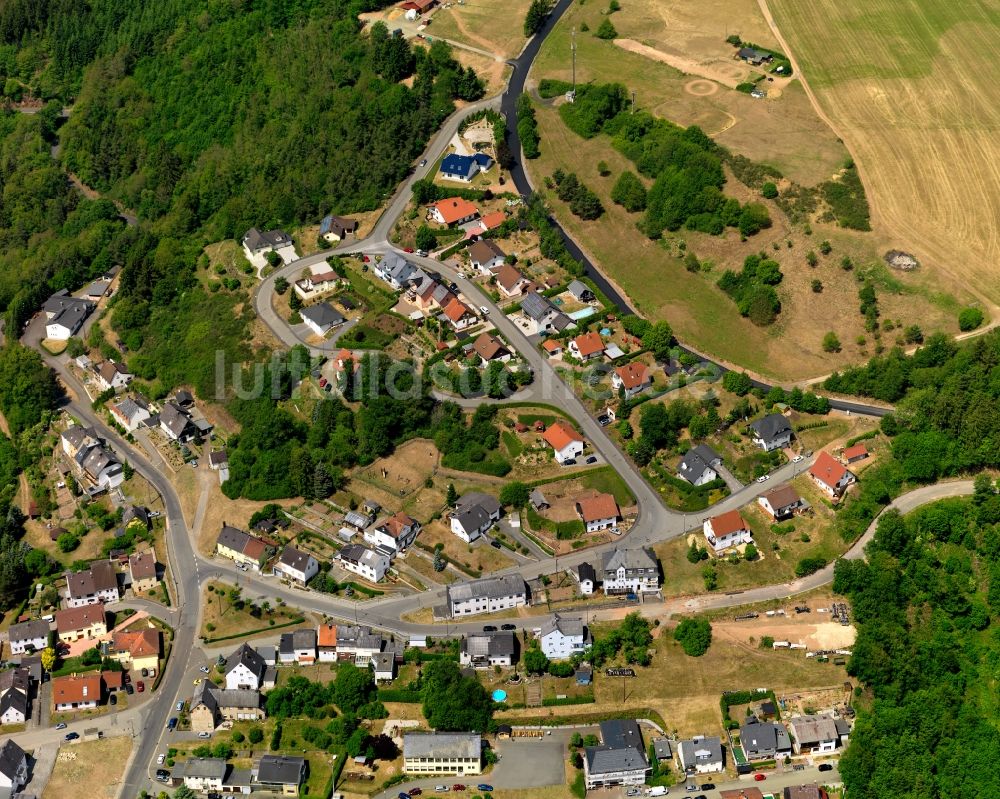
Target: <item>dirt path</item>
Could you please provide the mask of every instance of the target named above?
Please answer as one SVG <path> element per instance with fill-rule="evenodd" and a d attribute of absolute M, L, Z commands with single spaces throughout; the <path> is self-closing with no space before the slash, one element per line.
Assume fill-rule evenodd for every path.
<path fill-rule="evenodd" d="M 461 14 L 459 6 L 453 6 L 450 10 L 456 26 L 463 35 L 471 41 L 479 45 L 494 56 L 496 58 L 503 58 L 503 53 L 498 53 L 493 50 L 493 43 L 490 41 L 471 32 L 466 26 Z"/>
<path fill-rule="evenodd" d="M 687 57 L 669 54 L 630 39 L 619 38 L 614 40 L 615 45 L 625 50 L 666 64 L 686 74 L 694 75 L 714 81 L 731 89 L 735 89 L 740 80 L 740 69 L 734 66 L 733 72 L 729 73 L 724 69 L 704 64 Z"/>

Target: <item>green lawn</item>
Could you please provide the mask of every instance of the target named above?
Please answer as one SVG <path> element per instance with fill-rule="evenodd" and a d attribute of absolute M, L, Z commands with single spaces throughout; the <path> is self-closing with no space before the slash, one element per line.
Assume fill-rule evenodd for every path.
<path fill-rule="evenodd" d="M 616 502 L 621 506 L 627 506 L 633 504 L 634 498 L 631 492 L 622 477 L 610 465 L 585 472 L 578 476 L 585 488 L 614 495 Z"/>

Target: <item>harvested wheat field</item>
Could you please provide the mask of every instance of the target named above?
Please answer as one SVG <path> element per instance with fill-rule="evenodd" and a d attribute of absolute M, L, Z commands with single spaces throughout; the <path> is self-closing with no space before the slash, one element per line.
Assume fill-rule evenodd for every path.
<path fill-rule="evenodd" d="M 913 0 L 771 0 L 773 15 L 820 107 L 857 159 L 871 205 L 873 226 L 889 245 L 914 253 L 945 287 L 963 284 L 994 303 L 1000 298 L 1000 286 L 991 272 L 1000 258 L 1000 137 L 1000 109 L 993 100 L 1000 70 L 995 54 L 1000 46 L 1000 11 L 994 1 Z"/>

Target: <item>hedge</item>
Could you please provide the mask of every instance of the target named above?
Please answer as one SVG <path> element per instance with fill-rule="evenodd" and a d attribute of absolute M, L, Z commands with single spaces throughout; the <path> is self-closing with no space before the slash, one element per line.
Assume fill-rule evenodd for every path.
<path fill-rule="evenodd" d="M 403 689 L 378 689 L 378 700 L 382 702 L 411 703 L 417 704 L 422 702 L 422 694 L 418 691 Z"/>
<path fill-rule="evenodd" d="M 593 695 L 578 696 L 552 697 L 544 698 L 542 703 L 544 707 L 571 705 L 579 705 L 595 703 L 595 699 Z"/>
<path fill-rule="evenodd" d="M 210 638 L 202 637 L 203 643 L 212 643 L 246 637 L 279 629 L 300 624 L 306 619 L 301 616 L 284 623 L 266 627 L 258 628 L 243 632 L 230 635 Z"/>
<path fill-rule="evenodd" d="M 862 441 L 873 439 L 877 437 L 879 433 L 879 429 L 874 429 L 872 430 L 849 439 L 845 442 L 845 448 L 848 448 Z"/>

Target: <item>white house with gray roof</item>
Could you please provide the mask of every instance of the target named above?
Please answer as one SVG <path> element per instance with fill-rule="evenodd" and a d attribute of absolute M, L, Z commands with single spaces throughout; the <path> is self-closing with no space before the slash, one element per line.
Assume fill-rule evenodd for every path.
<path fill-rule="evenodd" d="M 539 631 L 539 640 L 542 652 L 551 660 L 566 659 L 583 652 L 586 644 L 586 630 L 582 618 L 562 618 L 557 612 Z"/>
<path fill-rule="evenodd" d="M 36 619 L 12 625 L 8 630 L 11 654 L 16 655 L 30 654 L 34 652 L 40 652 L 48 646 L 50 631 L 50 624 L 42 619 Z"/>
<path fill-rule="evenodd" d="M 462 640 L 460 650 L 460 665 L 476 668 L 487 668 L 493 666 L 512 666 L 516 659 L 517 651 L 517 643 L 514 633 L 510 631 L 470 633 Z"/>
<path fill-rule="evenodd" d="M 478 492 L 474 492 L 465 495 L 459 500 L 450 517 L 450 526 L 453 533 L 467 543 L 471 543 L 476 540 L 493 526 L 500 519 L 501 507 L 497 499 L 490 495 Z"/>
<path fill-rule="evenodd" d="M 658 561 L 652 553 L 645 548 L 621 548 L 605 554 L 603 565 L 603 589 L 606 594 L 615 594 L 653 592 L 659 590 L 659 572 Z"/>
<path fill-rule="evenodd" d="M 357 544 L 353 544 L 343 547 L 340 551 L 339 563 L 345 570 L 354 573 L 371 582 L 376 583 L 384 578 L 390 567 L 390 559 L 384 554 Z"/>
<path fill-rule="evenodd" d="M 285 264 L 289 263 L 298 257 L 291 238 L 284 230 L 276 229 L 263 232 L 256 228 L 251 228 L 244 236 L 241 242 L 245 256 L 255 266 L 262 267 L 267 264 L 267 252 L 276 252 Z"/>
<path fill-rule="evenodd" d="M 408 774 L 437 776 L 446 774 L 465 775 L 479 775 L 482 770 L 482 747 L 481 736 L 477 733 L 449 732 L 444 733 L 416 732 L 406 732 L 403 737 L 403 771 Z"/>
<path fill-rule="evenodd" d="M 546 298 L 540 294 L 533 292 L 526 295 L 521 304 L 521 313 L 530 328 L 526 331 L 527 335 L 555 331 L 561 331 L 573 325 L 572 320 L 560 311 Z"/>
<path fill-rule="evenodd" d="M 9 738 L 0 748 L 0 792 L 6 792 L 12 796 L 20 791 L 28 783 L 28 760 L 25 751 L 16 743 Z"/>
<path fill-rule="evenodd" d="M 286 578 L 303 586 L 318 573 L 319 567 L 317 560 L 311 554 L 286 544 L 280 557 L 273 567 L 273 571 L 276 576 Z"/>
<path fill-rule="evenodd" d="M 453 617 L 465 616 L 496 612 L 521 606 L 528 605 L 528 588 L 523 578 L 518 573 L 494 577 L 490 577 L 451 585 L 446 588 L 448 610 Z"/>
<path fill-rule="evenodd" d="M 172 777 L 182 779 L 185 786 L 194 791 L 200 792 L 221 791 L 228 767 L 226 760 L 222 758 L 210 758 L 189 757 L 172 770 Z"/>
<path fill-rule="evenodd" d="M 67 340 L 79 331 L 83 323 L 96 306 L 93 302 L 81 298 L 73 297 L 65 288 L 50 296 L 43 305 L 43 310 L 46 316 L 46 337 L 53 340 Z"/>
<path fill-rule="evenodd" d="M 129 432 L 134 432 L 142 423 L 150 418 L 150 414 L 147 408 L 140 405 L 134 400 L 130 398 L 125 398 L 111 406 L 111 412 L 114 418 Z"/>
<path fill-rule="evenodd" d="M 695 486 L 700 486 L 718 479 L 719 475 L 716 468 L 721 462 L 721 457 L 705 444 L 699 444 L 688 451 L 680 461 L 677 473 L 678 477 Z"/>
<path fill-rule="evenodd" d="M 295 756 L 275 755 L 268 754 L 262 756 L 252 770 L 252 781 L 256 789 L 292 796 L 299 795 L 299 789 L 306 776 L 307 763 L 304 758 Z"/>
<path fill-rule="evenodd" d="M 374 271 L 377 276 L 387 283 L 395 290 L 401 290 L 407 286 L 409 281 L 417 270 L 416 266 L 395 252 L 389 252 L 374 266 Z"/>
<path fill-rule="evenodd" d="M 244 643 L 226 659 L 225 676 L 226 689 L 231 690 L 259 690 L 263 685 L 265 673 L 267 669 L 264 659 L 250 646 Z"/>
<path fill-rule="evenodd" d="M 303 321 L 310 330 L 318 336 L 323 336 L 333 328 L 342 324 L 346 321 L 344 316 L 337 311 L 328 303 L 322 302 L 302 308 L 299 313 Z"/>
<path fill-rule="evenodd" d="M 604 720 L 600 724 L 602 745 L 594 747 L 585 747 L 584 764 L 585 785 L 588 790 L 624 785 L 642 785 L 651 769 L 646 757 L 641 731 L 635 720 Z"/>
<path fill-rule="evenodd" d="M 789 445 L 793 436 L 791 425 L 783 415 L 777 413 L 773 413 L 751 423 L 749 427 L 755 444 L 765 451 L 772 451 Z"/>
<path fill-rule="evenodd" d="M 679 743 L 676 750 L 677 763 L 680 770 L 685 773 L 700 774 L 722 772 L 724 768 L 724 756 L 721 740 L 718 736 L 708 736 L 698 735 L 689 740 L 684 740 Z"/>

